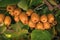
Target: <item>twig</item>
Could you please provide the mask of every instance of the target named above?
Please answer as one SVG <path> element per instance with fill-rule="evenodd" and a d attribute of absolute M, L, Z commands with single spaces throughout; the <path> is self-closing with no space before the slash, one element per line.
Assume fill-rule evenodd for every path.
<path fill-rule="evenodd" d="M 38 5 L 34 10 L 35 10 L 41 6 L 45 4 L 40 4 L 42 5 Z"/>
<path fill-rule="evenodd" d="M 56 5 L 56 8 L 57 6 L 60 10 L 60 4 Z"/>
<path fill-rule="evenodd" d="M 48 6 L 49 10 L 53 10 L 54 9 L 51 5 L 47 0 L 43 0 L 46 5 Z"/>

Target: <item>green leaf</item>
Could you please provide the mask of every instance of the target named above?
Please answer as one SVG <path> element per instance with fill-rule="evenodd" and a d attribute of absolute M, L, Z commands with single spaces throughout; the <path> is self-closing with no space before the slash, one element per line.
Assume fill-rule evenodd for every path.
<path fill-rule="evenodd" d="M 28 25 L 25 25 L 21 28 L 23 29 L 27 29 L 28 31 L 29 27 Z"/>
<path fill-rule="evenodd" d="M 19 22 L 15 24 L 12 24 L 10 27 L 14 30 L 19 32 L 19 30 L 24 29 L 28 30 L 29 28 L 29 26 L 27 25 L 22 24 L 24 23 Z"/>
<path fill-rule="evenodd" d="M 60 24 L 57 24 L 56 29 L 60 34 Z"/>
<path fill-rule="evenodd" d="M 2 26 L 1 28 L 0 26 L 0 33 L 4 33 L 6 30 L 7 29 L 6 26 Z"/>
<path fill-rule="evenodd" d="M 28 10 L 29 6 L 29 0 L 21 0 L 18 4 L 17 3 L 18 7 L 23 9 L 24 10 Z"/>
<path fill-rule="evenodd" d="M 28 30 L 24 29 L 22 29 L 18 32 L 16 32 L 12 30 L 13 31 L 9 30 L 6 30 L 5 34 L 4 32 L 5 37 L 9 38 L 13 38 L 21 36 L 20 37 L 23 35 L 26 35 L 28 32 Z"/>
<path fill-rule="evenodd" d="M 18 32 L 6 31 L 4 34 L 6 38 L 10 38 L 19 37 L 20 35 L 20 33 Z"/>
<path fill-rule="evenodd" d="M 13 24 L 9 27 L 11 27 L 11 30 L 6 30 L 4 34 L 6 37 L 11 38 L 18 37 L 22 35 L 26 35 L 28 32 L 29 31 L 25 28 L 23 28 L 23 29 L 21 28 L 25 26 L 20 22 L 19 22 L 15 24 Z"/>
<path fill-rule="evenodd" d="M 19 32 L 22 34 L 23 33 L 24 34 L 28 33 L 28 30 L 24 29 L 23 29 Z"/>
<path fill-rule="evenodd" d="M 55 14 L 57 22 L 56 29 L 60 34 L 60 15 L 59 17 L 60 13 L 59 10 L 56 15 Z"/>
<path fill-rule="evenodd" d="M 48 31 L 44 30 L 45 31 L 41 30 L 34 30 L 33 32 L 32 30 L 31 36 L 31 40 L 51 40 L 52 36 Z"/>
<path fill-rule="evenodd" d="M 59 9 L 56 13 L 55 17 L 56 17 L 60 15 L 60 11 Z"/>
<path fill-rule="evenodd" d="M 6 7 L 8 5 L 16 4 L 21 0 L 0 0 L 0 7 Z"/>
<path fill-rule="evenodd" d="M 22 22 L 18 22 L 19 26 L 20 24 L 21 29 L 27 29 L 28 31 L 29 27 L 28 25 L 24 25 Z"/>
<path fill-rule="evenodd" d="M 42 3 L 44 1 L 42 0 L 30 0 L 30 4 L 28 5 L 33 6 L 31 5 L 35 6 Z"/>
<path fill-rule="evenodd" d="M 17 24 L 13 24 L 10 26 L 12 29 L 13 30 L 16 32 L 20 32 L 21 29 L 19 23 L 15 23 Z"/>
<path fill-rule="evenodd" d="M 56 19 L 58 24 L 60 24 L 60 16 L 56 16 L 56 18 L 54 19 Z"/>

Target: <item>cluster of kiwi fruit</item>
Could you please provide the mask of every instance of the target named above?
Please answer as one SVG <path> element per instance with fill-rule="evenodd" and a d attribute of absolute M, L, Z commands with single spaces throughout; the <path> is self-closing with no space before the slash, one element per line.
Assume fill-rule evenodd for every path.
<path fill-rule="evenodd" d="M 56 22 L 55 18 L 53 14 L 44 15 L 46 14 L 40 15 L 42 16 L 39 15 L 31 9 L 29 9 L 25 12 L 23 11 L 19 8 L 18 8 L 14 5 L 8 5 L 7 7 L 7 11 L 8 11 L 10 15 L 14 17 L 15 22 L 19 22 L 20 21 L 25 25 L 29 25 L 30 28 L 33 28 L 42 30 L 49 29 L 53 26 L 57 24 L 57 20 Z M 10 17 L 5 20 L 10 20 L 11 21 Z M 6 22 L 10 25 L 7 21 Z M 0 19 L 1 19 L 1 18 L 0 17 Z"/>
<path fill-rule="evenodd" d="M 6 24 L 4 25 L 9 26 L 11 23 L 11 17 L 9 16 L 5 16 L 4 14 L 0 13 L 0 26 L 2 26 L 2 24 Z"/>

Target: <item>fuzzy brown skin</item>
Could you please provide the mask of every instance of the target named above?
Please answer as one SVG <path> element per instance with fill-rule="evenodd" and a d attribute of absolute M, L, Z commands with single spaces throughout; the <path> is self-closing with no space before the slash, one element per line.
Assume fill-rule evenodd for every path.
<path fill-rule="evenodd" d="M 57 23 L 56 19 L 52 24 L 53 26 L 57 24 Z"/>
<path fill-rule="evenodd" d="M 14 16 L 14 12 L 12 11 L 8 13 L 12 16 Z"/>
<path fill-rule="evenodd" d="M 54 15 L 53 14 L 49 14 L 47 15 L 48 17 L 48 21 L 49 23 L 53 23 L 54 19 Z"/>
<path fill-rule="evenodd" d="M 14 16 L 14 18 L 15 22 L 19 22 L 19 16 Z"/>
<path fill-rule="evenodd" d="M 14 5 L 8 5 L 6 9 L 6 10 L 10 12 L 13 11 L 15 11 L 13 10 L 17 7 Z"/>
<path fill-rule="evenodd" d="M 6 16 L 4 22 L 5 25 L 8 26 L 11 24 L 11 20 L 10 16 Z"/>
<path fill-rule="evenodd" d="M 49 22 L 45 22 L 44 24 L 43 22 L 44 28 L 45 29 L 50 29 L 51 27 Z"/>
<path fill-rule="evenodd" d="M 26 11 L 26 13 L 28 16 L 32 16 L 30 15 L 34 12 L 32 11 L 34 10 L 30 9 Z"/>
<path fill-rule="evenodd" d="M 38 22 L 36 26 L 36 29 L 41 30 L 45 30 L 43 24 L 44 23 Z"/>
<path fill-rule="evenodd" d="M 5 16 L 4 14 L 0 14 L 0 22 L 1 24 L 4 20 Z"/>
<path fill-rule="evenodd" d="M 14 12 L 14 16 L 19 16 L 17 15 L 21 14 L 22 10 L 21 12 L 21 9 L 15 9 Z"/>
<path fill-rule="evenodd" d="M 39 22 L 39 15 L 35 13 L 34 12 L 31 16 L 31 19 L 33 23 L 35 23 Z"/>
<path fill-rule="evenodd" d="M 30 19 L 28 24 L 30 28 L 35 28 L 36 24 L 34 23 L 33 23 Z"/>
<path fill-rule="evenodd" d="M 42 15 L 40 18 L 40 21 L 44 23 L 48 21 L 46 20 L 48 20 L 46 15 Z"/>
<path fill-rule="evenodd" d="M 22 12 L 19 16 L 19 19 L 22 23 L 26 25 L 27 23 L 28 25 L 28 16 L 24 13 L 26 12 Z"/>

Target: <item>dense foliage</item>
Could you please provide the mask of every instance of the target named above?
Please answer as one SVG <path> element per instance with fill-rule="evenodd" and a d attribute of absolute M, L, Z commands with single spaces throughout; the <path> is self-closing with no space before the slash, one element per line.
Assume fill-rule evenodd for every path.
<path fill-rule="evenodd" d="M 4 22 L 0 23 L 0 40 L 60 40 L 60 0 L 0 0 L 0 19 L 2 19 L 3 18 L 4 19 L 5 18 Z M 47 15 L 48 16 L 50 14 L 54 15 L 52 16 L 55 19 L 56 22 L 51 25 L 50 27 L 49 25 L 46 25 L 46 23 L 45 24 L 43 22 L 42 23 L 39 23 L 39 25 L 37 24 L 37 27 L 34 26 L 35 25 L 35 22 L 30 25 L 30 24 L 24 23 L 23 19 L 25 18 L 25 20 L 32 20 L 33 21 L 34 20 L 34 15 L 36 16 L 38 14 L 39 16 L 36 17 L 35 18 L 38 18 L 39 16 L 45 15 L 44 17 L 41 18 L 42 20 L 44 20 L 44 17 L 45 17 L 45 20 L 48 20 L 49 21 L 48 19 L 46 19 L 46 17 L 45 16 Z M 22 14 L 21 14 L 22 16 L 19 16 L 20 18 L 18 19 L 18 16 L 13 16 L 16 15 L 16 14 L 13 15 L 10 14 L 9 10 L 7 9 L 7 6 L 9 6 L 9 5 L 14 5 L 14 7 L 12 8 L 13 11 L 13 8 L 16 6 L 17 9 L 22 9 L 18 11 L 23 11 Z M 30 11 L 30 13 L 32 12 L 34 12 L 34 15 L 32 15 L 32 16 L 30 14 L 28 15 L 28 19 L 27 19 L 27 16 L 24 14 L 24 12 L 27 12 L 30 8 L 32 11 Z M 45 25 L 45 29 L 40 28 L 42 27 L 42 23 Z M 17 10 L 14 9 L 15 11 Z M 37 14 L 35 14 L 36 12 Z M 17 15 L 19 15 L 18 13 Z M 19 20 L 21 20 L 20 22 Z M 32 22 L 30 21 L 30 23 Z M 49 24 L 48 22 L 47 24 Z M 27 24 L 26 26 L 25 24 Z M 4 15 L 1 14 L 4 14 Z M 30 19 L 30 18 L 32 18 Z M 1 22 L 1 20 L 0 21 Z M 12 12 L 11 13 L 12 13 Z M 5 16 L 4 15 L 5 15 Z M 31 17 L 30 17 L 31 16 Z M 51 17 L 50 17 L 51 18 Z M 17 18 L 17 19 L 16 19 Z M 10 20 L 11 19 L 11 20 Z M 18 19 L 18 20 L 17 20 Z M 37 20 L 38 20 L 38 19 Z M 3 20 L 2 21 L 3 21 Z M 44 21 L 45 22 L 45 21 Z M 32 25 L 33 24 L 33 25 Z"/>

